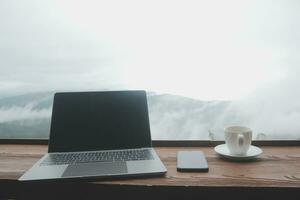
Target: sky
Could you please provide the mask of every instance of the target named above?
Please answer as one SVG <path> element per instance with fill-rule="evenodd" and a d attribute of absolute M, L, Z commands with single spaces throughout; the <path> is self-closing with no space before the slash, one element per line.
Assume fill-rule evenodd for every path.
<path fill-rule="evenodd" d="M 0 6 L 0 97 L 30 92 L 52 90 L 143 89 L 151 91 L 181 95 L 203 100 L 235 100 L 245 98 L 262 86 L 285 80 L 288 76 L 293 75 L 297 64 L 299 31 L 298 25 L 300 17 L 298 1 L 190 1 L 176 1 L 158 0 L 150 1 L 74 1 L 61 0 L 53 1 L 14 1 L 2 0 Z"/>
<path fill-rule="evenodd" d="M 160 136 L 160 131 L 171 132 L 179 128 L 174 127 L 174 119 L 184 119 L 188 130 L 181 130 L 191 134 L 196 138 L 200 132 L 207 134 L 208 125 L 218 128 L 230 123 L 242 123 L 248 125 L 256 132 L 271 133 L 279 138 L 286 134 L 299 139 L 300 127 L 300 92 L 299 94 L 300 81 L 298 77 L 300 73 L 300 2 L 296 0 L 243 0 L 212 0 L 208 1 L 190 0 L 126 0 L 95 1 L 89 0 L 46 0 L 42 1 L 0 0 L 0 98 L 35 92 L 60 91 L 143 89 L 161 94 L 173 94 L 187 97 L 201 101 L 231 101 L 230 105 L 215 118 L 212 124 L 197 124 L 201 114 L 184 108 L 180 110 L 168 110 L 167 106 L 163 119 L 157 109 L 157 115 L 160 122 L 154 129 Z M 29 118 L 42 118 L 51 114 L 49 109 L 38 111 L 32 110 L 31 104 L 24 107 L 0 108 L 0 122 Z M 165 104 L 160 104 L 158 108 L 165 107 Z"/>

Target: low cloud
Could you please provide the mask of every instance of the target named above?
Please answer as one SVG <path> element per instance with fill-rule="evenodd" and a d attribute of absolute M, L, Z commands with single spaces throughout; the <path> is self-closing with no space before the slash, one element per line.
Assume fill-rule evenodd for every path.
<path fill-rule="evenodd" d="M 232 118 L 231 113 L 235 116 L 239 123 L 245 124 L 253 129 L 257 137 L 264 139 L 300 139 L 300 93 L 296 91 L 300 84 L 300 80 L 294 75 L 300 73 L 300 69 L 294 69 L 289 72 L 284 79 L 268 84 L 263 87 L 258 89 L 246 98 L 242 100 L 233 102 L 223 117 L 225 122 L 227 118 Z"/>
<path fill-rule="evenodd" d="M 223 127 L 230 125 L 241 125 L 250 127 L 253 131 L 253 139 L 283 139 L 300 140 L 300 95 L 297 91 L 298 86 L 300 86 L 300 80 L 295 77 L 295 73 L 300 74 L 297 69 L 286 75 L 282 80 L 270 83 L 256 90 L 244 99 L 232 101 L 203 101 L 172 95 L 161 95 L 149 97 L 150 116 L 153 138 L 156 139 L 207 139 L 220 140 L 224 139 Z"/>
<path fill-rule="evenodd" d="M 223 139 L 223 127 L 230 124 L 239 124 L 248 126 L 253 129 L 255 138 L 268 139 L 300 139 L 300 94 L 298 90 L 300 85 L 299 54 L 300 38 L 298 22 L 300 18 L 299 1 L 249 1 L 241 3 L 235 1 L 217 2 L 223 6 L 216 7 L 214 2 L 205 1 L 193 4 L 189 4 L 171 1 L 155 1 L 151 3 L 123 2 L 111 3 L 100 1 L 95 4 L 70 1 L 28 1 L 24 2 L 0 1 L 0 97 L 17 95 L 30 92 L 70 90 L 134 89 L 139 88 L 193 97 L 194 99 L 171 95 L 149 95 L 150 116 L 153 139 Z M 22 120 L 51 118 L 51 107 L 36 109 L 33 103 L 0 107 L 0 123 Z M 230 82 L 236 76 L 239 83 Z M 178 15 L 178 11 L 182 11 L 183 15 Z M 232 101 L 221 101 L 226 98 Z M 202 101 L 207 99 L 216 101 Z"/>
<path fill-rule="evenodd" d="M 34 120 L 44 118 L 50 118 L 52 110 L 51 108 L 39 109 L 40 110 L 34 109 L 32 104 L 30 104 L 23 107 L 14 106 L 12 107 L 1 107 L 0 110 L 0 123 L 10 122 L 14 121 L 29 120 Z"/>

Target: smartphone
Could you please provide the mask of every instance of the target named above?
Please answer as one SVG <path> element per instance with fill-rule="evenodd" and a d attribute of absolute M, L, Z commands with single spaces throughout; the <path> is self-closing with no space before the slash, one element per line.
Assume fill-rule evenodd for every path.
<path fill-rule="evenodd" d="M 184 172 L 206 172 L 209 170 L 207 162 L 205 157 L 202 151 L 179 151 L 177 154 L 177 171 Z"/>

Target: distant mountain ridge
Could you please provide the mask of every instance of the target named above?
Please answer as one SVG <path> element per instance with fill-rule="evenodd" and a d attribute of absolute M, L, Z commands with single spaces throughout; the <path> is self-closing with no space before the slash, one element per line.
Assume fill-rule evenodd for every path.
<path fill-rule="evenodd" d="M 4 107 L 15 107 L 13 106 L 21 107 L 25 107 L 26 105 L 33 104 L 33 109 L 40 109 L 44 108 L 51 107 L 53 102 L 53 96 L 54 92 L 40 92 L 38 93 L 32 93 L 20 95 L 9 97 L 1 98 L 0 101 L 0 109 Z"/>
<path fill-rule="evenodd" d="M 202 101 L 180 96 L 168 94 L 157 94 L 153 92 L 148 92 L 147 94 L 152 135 L 152 139 L 209 139 L 208 131 L 217 116 L 227 108 L 230 103 L 229 101 Z M 5 112 L 15 116 L 25 113 L 33 117 L 28 119 L 20 119 L 18 118 L 0 123 L 0 138 L 47 138 L 49 134 L 51 110 L 53 102 L 53 96 L 55 92 L 43 92 L 39 93 L 33 93 L 4 98 L 0 99 L 0 116 L 5 117 L 3 113 Z M 45 112 L 45 110 L 49 110 L 49 115 L 38 115 L 39 112 Z"/>

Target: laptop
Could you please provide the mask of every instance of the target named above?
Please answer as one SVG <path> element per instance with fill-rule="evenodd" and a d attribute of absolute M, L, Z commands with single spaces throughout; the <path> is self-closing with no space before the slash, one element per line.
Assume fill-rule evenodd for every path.
<path fill-rule="evenodd" d="M 136 90 L 134 91 L 112 91 L 90 92 L 78 92 L 56 93 L 54 96 L 48 152 L 23 175 L 18 179 L 22 181 L 60 180 L 77 179 L 100 179 L 143 176 L 156 176 L 165 174 L 167 170 L 152 147 L 146 91 Z"/>

